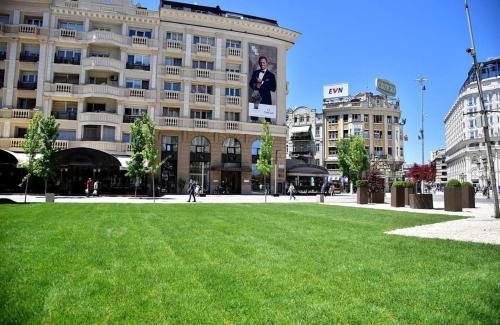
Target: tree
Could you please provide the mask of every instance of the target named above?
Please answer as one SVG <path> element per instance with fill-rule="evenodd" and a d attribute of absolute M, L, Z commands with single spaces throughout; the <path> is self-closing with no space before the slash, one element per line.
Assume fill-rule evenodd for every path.
<path fill-rule="evenodd" d="M 368 170 L 369 166 L 368 157 L 366 152 L 364 143 L 363 139 L 359 136 L 355 136 L 350 138 L 349 149 L 349 154 L 347 158 L 347 162 L 355 178 L 351 180 L 354 181 L 361 178 L 363 172 Z"/>
<path fill-rule="evenodd" d="M 53 115 L 48 117 L 44 117 L 40 120 L 39 129 L 39 133 L 41 140 L 41 146 L 40 150 L 41 156 L 35 160 L 35 174 L 40 177 L 44 179 L 45 187 L 45 195 L 47 192 L 47 187 L 48 179 L 55 175 L 55 165 L 54 156 L 55 152 L 54 145 L 59 133 L 58 134 L 59 125 Z"/>
<path fill-rule="evenodd" d="M 436 170 L 435 167 L 429 164 L 423 165 L 414 164 L 406 174 L 406 176 L 410 178 L 415 182 L 433 182 L 435 179 L 436 174 Z"/>
<path fill-rule="evenodd" d="M 28 160 L 23 166 L 27 172 L 25 176 L 24 176 L 20 185 L 21 186 L 25 183 L 25 192 L 24 203 L 26 203 L 29 180 L 31 176 L 35 174 L 35 162 L 36 154 L 40 151 L 42 142 L 40 131 L 40 127 L 42 116 L 39 112 L 36 112 L 33 117 L 30 121 L 23 145 L 24 152 L 28 155 Z"/>
<path fill-rule="evenodd" d="M 353 173 L 348 162 L 348 160 L 350 152 L 350 145 L 351 139 L 349 138 L 341 138 L 337 144 L 337 154 L 340 170 L 341 168 L 342 173 L 342 177 L 346 177 L 350 179 L 352 179 Z"/>
<path fill-rule="evenodd" d="M 261 145 L 258 159 L 256 164 L 257 168 L 262 174 L 264 178 L 265 200 L 267 204 L 267 189 L 266 178 L 271 172 L 274 166 L 274 162 L 272 158 L 273 148 L 274 144 L 274 140 L 270 132 L 269 126 L 269 122 L 264 122 L 262 125 L 261 141 Z"/>
<path fill-rule="evenodd" d="M 160 168 L 162 164 L 167 160 L 158 161 L 159 151 L 156 144 L 155 127 L 153 122 L 151 118 L 147 115 L 141 117 L 144 128 L 143 129 L 145 142 L 144 153 L 144 157 L 146 161 L 149 174 L 150 172 L 152 177 L 153 197 L 153 202 L 155 202 L 155 176 L 157 172 Z"/>
<path fill-rule="evenodd" d="M 142 119 L 136 119 L 131 127 L 132 147 L 132 154 L 131 159 L 127 166 L 127 171 L 126 175 L 130 177 L 134 181 L 135 189 L 134 195 L 136 198 L 137 192 L 137 188 L 144 176 L 146 172 L 144 165 L 145 158 L 144 157 L 144 153 L 146 145 L 146 141 L 143 127 L 143 123 Z"/>

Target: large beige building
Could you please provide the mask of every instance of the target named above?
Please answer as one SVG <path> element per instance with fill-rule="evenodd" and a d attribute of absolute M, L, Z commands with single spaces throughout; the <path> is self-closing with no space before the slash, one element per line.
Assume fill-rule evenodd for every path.
<path fill-rule="evenodd" d="M 404 162 L 403 130 L 399 100 L 388 98 L 382 95 L 376 95 L 368 92 L 359 94 L 353 97 L 346 97 L 323 105 L 324 126 L 325 138 L 324 156 L 325 165 L 333 179 L 339 179 L 342 174 L 338 163 L 337 146 L 340 139 L 352 136 L 361 136 L 364 140 L 366 150 L 369 155 L 371 167 L 380 171 L 385 175 L 388 182 L 395 178 L 402 176 L 402 166 Z"/>
<path fill-rule="evenodd" d="M 177 192 L 181 180 L 197 179 L 210 192 L 222 190 L 228 193 L 249 193 L 262 190 L 262 179 L 255 167 L 260 145 L 258 140 L 263 119 L 270 121 L 276 147 L 285 148 L 287 129 L 285 124 L 287 87 L 286 72 L 286 55 L 299 33 L 280 27 L 273 20 L 225 11 L 219 8 L 165 1 L 161 2 L 159 12 L 132 5 L 131 0 L 65 0 L 43 1 L 2 1 L 0 12 L 0 83 L 0 146 L 3 159 L 14 164 L 22 159 L 22 144 L 29 120 L 36 110 L 55 116 L 60 124 L 58 163 L 60 170 L 58 182 L 60 192 L 75 193 L 83 192 L 83 182 L 88 176 L 100 179 L 105 190 L 120 192 L 130 189 L 130 182 L 123 174 L 131 151 L 130 127 L 135 118 L 146 113 L 155 121 L 163 160 L 167 159 L 162 168 L 159 181 L 162 192 Z M 271 115 L 255 115 L 248 104 L 251 91 L 249 84 L 260 55 L 268 57 L 269 68 L 276 75 L 276 90 L 272 93 L 275 110 Z M 285 177 L 285 153 L 282 149 L 278 154 L 278 186 L 282 187 Z M 15 179 L 17 171 L 10 170 L 2 173 Z"/>

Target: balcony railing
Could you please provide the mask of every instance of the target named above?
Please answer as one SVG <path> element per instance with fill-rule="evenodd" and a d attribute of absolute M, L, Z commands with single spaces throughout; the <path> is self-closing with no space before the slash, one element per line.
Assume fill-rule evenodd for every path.
<path fill-rule="evenodd" d="M 37 53 L 31 53 L 25 52 L 20 54 L 20 61 L 29 62 L 38 62 L 39 60 L 39 54 Z"/>
<path fill-rule="evenodd" d="M 113 97 L 131 98 L 155 99 L 155 92 L 151 90 L 142 89 L 124 88 L 107 85 L 85 84 L 87 85 L 76 85 L 61 83 L 45 83 L 45 92 L 61 92 L 66 94 L 81 95 L 80 97 L 103 97 L 111 96 Z"/>
<path fill-rule="evenodd" d="M 207 44 L 195 44 L 196 46 L 195 48 L 197 53 L 205 53 L 210 54 L 212 51 L 212 46 Z"/>
<path fill-rule="evenodd" d="M 226 75 L 226 79 L 227 81 L 231 81 L 240 82 L 242 78 L 240 73 L 231 72 L 227 72 Z"/>
<path fill-rule="evenodd" d="M 126 65 L 126 69 L 134 69 L 139 70 L 150 71 L 150 65 L 141 64 L 129 63 L 127 61 Z"/>
<path fill-rule="evenodd" d="M 38 26 L 34 25 L 24 24 L 20 24 L 19 26 L 18 24 L 19 32 L 19 33 L 32 34 L 38 34 L 39 28 Z"/>
<path fill-rule="evenodd" d="M 201 78 L 210 79 L 212 77 L 211 70 L 205 69 L 195 69 L 196 73 L 195 72 L 196 78 Z"/>
<path fill-rule="evenodd" d="M 83 64 L 84 68 L 93 68 L 102 67 L 102 69 L 113 68 L 119 70 L 123 69 L 123 63 L 119 60 L 113 58 L 105 57 L 88 57 L 83 59 Z"/>
<path fill-rule="evenodd" d="M 227 96 L 226 95 L 225 100 L 226 105 L 229 105 L 240 106 L 241 101 L 240 97 L 234 96 Z"/>
<path fill-rule="evenodd" d="M 129 91 L 129 97 L 145 97 L 145 89 L 138 89 L 130 88 Z"/>
<path fill-rule="evenodd" d="M 178 101 L 182 98 L 182 94 L 181 92 L 173 91 L 169 91 L 167 90 L 163 92 L 161 98 L 164 99 L 172 101 Z"/>
<path fill-rule="evenodd" d="M 56 111 L 52 111 L 51 114 L 53 116 L 57 119 L 64 120 L 77 120 L 77 118 L 78 116 L 76 112 L 68 112 Z"/>
<path fill-rule="evenodd" d="M 148 38 L 141 36 L 132 36 L 132 44 L 139 45 L 147 46 L 148 44 Z"/>
<path fill-rule="evenodd" d="M 227 56 L 241 57 L 241 49 L 239 48 L 227 48 L 226 51 Z"/>
<path fill-rule="evenodd" d="M 77 36 L 78 32 L 75 30 L 65 29 L 61 29 L 58 31 L 54 31 L 57 32 L 55 36 L 63 37 L 68 38 L 77 38 Z"/>
<path fill-rule="evenodd" d="M 19 109 L 10 109 L 6 110 L 9 116 L 5 116 L 3 117 L 14 118 L 29 119 L 33 117 L 34 111 L 31 109 L 21 109 L 17 108 Z"/>
<path fill-rule="evenodd" d="M 135 121 L 136 120 L 142 117 L 143 116 L 136 116 L 128 115 L 124 115 L 123 118 L 123 123 L 134 123 Z"/>
<path fill-rule="evenodd" d="M 83 112 L 78 114 L 78 120 L 81 122 L 107 123 L 118 124 L 122 123 L 122 118 L 120 115 L 116 114 L 116 111 L 106 111 L 104 112 Z"/>
<path fill-rule="evenodd" d="M 181 51 L 183 50 L 183 43 L 180 41 L 170 40 L 166 40 L 164 43 L 164 47 L 165 49 L 169 49 Z"/>
<path fill-rule="evenodd" d="M 54 59 L 54 63 L 59 64 L 67 64 L 76 65 L 80 65 L 80 58 L 78 57 L 69 57 L 55 56 Z"/>
<path fill-rule="evenodd" d="M 29 90 L 33 90 L 37 89 L 37 82 L 26 82 L 18 81 L 18 89 Z"/>
<path fill-rule="evenodd" d="M 181 67 L 175 66 L 163 66 L 161 70 L 162 72 L 162 74 L 170 75 L 174 75 L 179 76 L 181 75 Z"/>
<path fill-rule="evenodd" d="M 56 140 L 54 146 L 55 150 L 63 150 L 71 148 L 83 147 L 90 148 L 103 151 L 118 152 L 131 152 L 131 143 L 125 143 L 105 141 L 87 141 L 83 140 L 72 141 L 64 140 Z M 25 140 L 24 138 L 0 138 L 0 147 L 17 148 L 22 148 Z"/>
<path fill-rule="evenodd" d="M 196 94 L 191 94 L 191 101 L 197 103 L 202 103 L 213 104 L 214 102 L 214 100 L 213 95 L 206 94 L 202 93 L 194 93 Z"/>

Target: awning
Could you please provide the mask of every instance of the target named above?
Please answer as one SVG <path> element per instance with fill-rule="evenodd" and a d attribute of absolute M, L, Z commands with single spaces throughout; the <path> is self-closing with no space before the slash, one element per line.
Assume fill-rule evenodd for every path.
<path fill-rule="evenodd" d="M 310 125 L 307 126 L 293 127 L 292 126 L 291 132 L 292 134 L 309 133 L 310 131 Z"/>
<path fill-rule="evenodd" d="M 120 170 L 127 170 L 128 165 L 131 159 L 131 157 L 129 156 L 113 156 L 119 161 L 121 166 L 120 165 Z"/>
<path fill-rule="evenodd" d="M 0 149 L 0 152 L 2 152 L 0 160 L 0 164 L 9 164 L 14 165 L 19 168 L 21 168 L 23 164 L 27 163 L 29 159 L 28 154 L 19 152 L 15 152 L 3 149 Z"/>
<path fill-rule="evenodd" d="M 328 170 L 324 167 L 316 165 L 311 164 L 307 164 L 300 160 L 296 159 L 286 159 L 286 176 L 309 176 L 316 177 L 325 176 L 329 176 Z"/>

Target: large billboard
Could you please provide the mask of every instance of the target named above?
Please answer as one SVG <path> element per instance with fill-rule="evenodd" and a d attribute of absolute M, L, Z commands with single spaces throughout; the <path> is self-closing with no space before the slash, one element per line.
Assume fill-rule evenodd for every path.
<path fill-rule="evenodd" d="M 326 99 L 336 98 L 345 97 L 349 95 L 348 87 L 348 83 L 343 83 L 339 84 L 325 85 L 323 88 L 323 98 Z"/>
<path fill-rule="evenodd" d="M 249 92 L 248 96 L 249 100 L 248 109 L 250 117 L 260 117 L 274 119 L 276 118 L 276 82 L 277 60 L 277 48 L 268 46 L 250 43 L 249 46 Z"/>
<path fill-rule="evenodd" d="M 383 94 L 387 96 L 395 96 L 396 94 L 396 86 L 388 80 L 376 78 L 375 81 L 376 89 Z"/>

